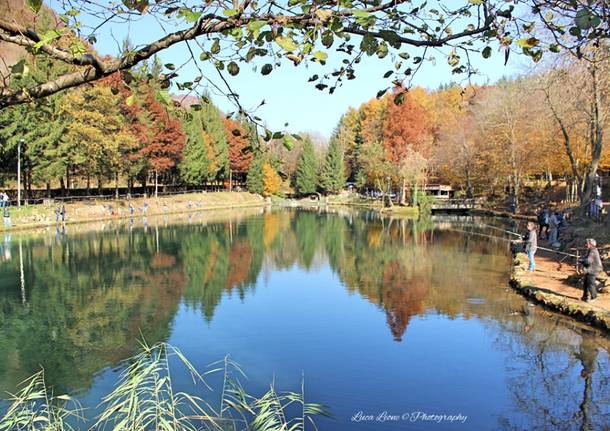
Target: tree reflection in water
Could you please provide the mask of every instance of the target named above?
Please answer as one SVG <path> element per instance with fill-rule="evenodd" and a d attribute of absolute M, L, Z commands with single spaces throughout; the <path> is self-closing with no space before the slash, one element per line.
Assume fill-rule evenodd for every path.
<path fill-rule="evenodd" d="M 505 287 L 510 262 L 505 241 L 462 234 L 463 230 L 485 231 L 485 224 L 472 220 L 446 223 L 387 218 L 371 213 L 335 213 L 285 210 L 204 225 L 199 217 L 190 217 L 188 225 L 159 226 L 156 219 L 147 220 L 143 228 L 129 220 L 123 227 L 99 234 L 68 235 L 62 231 L 41 240 L 21 240 L 21 262 L 24 268 L 26 296 L 20 286 L 19 246 L 15 240 L 5 236 L 0 253 L 0 364 L 0 389 L 13 390 L 16 384 L 44 365 L 49 383 L 65 390 L 89 388 L 97 371 L 115 364 L 132 353 L 141 333 L 151 344 L 168 338 L 180 302 L 199 311 L 210 323 L 224 295 L 237 295 L 242 299 L 255 288 L 261 276 L 272 271 L 298 267 L 305 271 L 316 271 L 328 265 L 348 291 L 358 294 L 385 312 L 389 334 L 397 343 L 403 340 L 414 317 L 436 312 L 452 319 L 480 318 L 495 336 L 497 348 L 509 352 L 509 385 L 517 412 L 500 419 L 499 427 L 506 430 L 521 429 L 528 423 L 531 429 L 600 429 L 609 422 L 608 375 L 598 370 L 608 368 L 608 340 L 568 327 L 561 319 L 521 307 L 525 302 Z"/>

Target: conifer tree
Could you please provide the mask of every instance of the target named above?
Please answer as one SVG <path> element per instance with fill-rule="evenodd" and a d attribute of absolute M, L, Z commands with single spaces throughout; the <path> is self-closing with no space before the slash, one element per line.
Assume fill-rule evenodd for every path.
<path fill-rule="evenodd" d="M 315 193 L 317 186 L 317 181 L 318 165 L 311 140 L 306 138 L 303 143 L 303 147 L 297 163 L 296 178 L 296 188 L 298 193 L 304 195 Z"/>
<path fill-rule="evenodd" d="M 327 154 L 320 175 L 320 187 L 327 193 L 339 193 L 343 188 L 345 184 L 345 178 L 343 156 L 342 150 L 337 139 L 331 139 Z"/>
<path fill-rule="evenodd" d="M 208 157 L 208 168 L 210 179 L 227 178 L 229 173 L 229 155 L 228 144 L 222 112 L 211 102 L 208 96 L 204 96 L 201 101 L 201 109 L 198 114 L 201 120 L 201 125 L 206 137 L 205 141 Z"/>
<path fill-rule="evenodd" d="M 201 117 L 199 111 L 193 111 L 191 116 L 184 124 L 184 130 L 187 138 L 185 143 L 184 152 L 184 158 L 180 165 L 180 172 L 182 177 L 186 183 L 194 185 L 202 184 L 211 179 L 209 167 L 208 151 L 206 141 L 206 133 L 201 126 Z"/>
<path fill-rule="evenodd" d="M 249 192 L 259 194 L 264 194 L 264 180 L 263 167 L 266 160 L 265 155 L 261 151 L 257 151 L 254 156 L 253 160 L 250 164 L 247 176 L 247 187 Z"/>

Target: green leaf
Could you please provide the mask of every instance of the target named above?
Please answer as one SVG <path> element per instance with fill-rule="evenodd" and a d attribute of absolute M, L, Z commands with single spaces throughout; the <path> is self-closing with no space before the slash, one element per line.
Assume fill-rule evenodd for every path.
<path fill-rule="evenodd" d="M 227 17 L 231 17 L 236 15 L 240 12 L 239 11 L 238 9 L 225 9 L 223 12 L 223 14 Z"/>
<path fill-rule="evenodd" d="M 486 58 L 490 58 L 492 54 L 492 50 L 490 46 L 488 46 L 483 49 L 482 54 L 483 58 L 488 59 Z"/>
<path fill-rule="evenodd" d="M 331 47 L 334 41 L 334 37 L 332 32 L 330 31 L 326 31 L 322 34 L 321 41 L 324 47 L 329 48 Z"/>
<path fill-rule="evenodd" d="M 41 0 L 27 0 L 27 4 L 31 10 L 35 13 L 38 13 L 42 6 L 43 1 Z"/>
<path fill-rule="evenodd" d="M 43 46 L 50 44 L 52 41 L 61 37 L 61 32 L 57 30 L 53 29 L 47 31 L 41 35 L 40 40 L 34 45 L 34 49 L 37 51 L 38 50 Z"/>
<path fill-rule="evenodd" d="M 170 63 L 163 65 L 169 70 L 175 70 L 175 65 L 171 63 Z"/>
<path fill-rule="evenodd" d="M 213 43 L 211 48 L 211 52 L 212 54 L 216 54 L 220 52 L 220 43 L 218 39 L 215 39 Z"/>
<path fill-rule="evenodd" d="M 370 13 L 367 11 L 356 9 L 354 10 L 352 10 L 352 15 L 357 18 L 366 18 L 370 16 Z"/>
<path fill-rule="evenodd" d="M 591 20 L 589 12 L 587 9 L 580 9 L 577 13 L 575 19 L 575 24 L 581 29 L 585 30 L 590 28 L 591 26 Z"/>
<path fill-rule="evenodd" d="M 267 75 L 271 73 L 273 69 L 273 66 L 270 64 L 265 64 L 261 69 L 261 74 L 263 75 Z"/>
<path fill-rule="evenodd" d="M 210 54 L 211 53 L 204 51 L 200 53 L 200 59 L 201 61 L 205 61 L 209 59 L 210 58 Z"/>
<path fill-rule="evenodd" d="M 262 28 L 266 25 L 267 25 L 267 21 L 261 20 L 254 20 L 256 21 L 252 21 L 247 24 L 247 28 L 251 33 L 254 38 L 258 38 L 260 34 Z"/>
<path fill-rule="evenodd" d="M 290 151 L 294 148 L 294 143 L 292 139 L 286 133 L 283 138 L 283 144 L 286 149 Z"/>
<path fill-rule="evenodd" d="M 291 38 L 287 36 L 280 36 L 276 37 L 275 42 L 283 49 L 288 52 L 292 52 L 296 50 L 298 46 L 295 41 Z"/>
<path fill-rule="evenodd" d="M 235 76 L 239 73 L 240 69 L 237 63 L 233 61 L 232 61 L 228 64 L 227 69 L 230 75 Z"/>
<path fill-rule="evenodd" d="M 534 47 L 538 45 L 540 41 L 536 38 L 532 37 L 528 38 L 519 39 L 516 41 L 517 45 L 523 48 L 529 49 Z"/>
<path fill-rule="evenodd" d="M 475 5 L 481 5 L 485 3 L 485 0 L 468 0 L 469 3 Z"/>
<path fill-rule="evenodd" d="M 327 60 L 328 56 L 328 54 L 322 51 L 317 51 L 313 53 L 313 57 L 318 61 L 322 63 L 323 63 Z"/>
<path fill-rule="evenodd" d="M 133 94 L 126 98 L 125 102 L 127 106 L 132 106 L 135 102 L 135 95 Z"/>
<path fill-rule="evenodd" d="M 186 22 L 191 23 L 195 22 L 201 17 L 202 13 L 203 12 L 196 12 L 189 8 L 183 8 L 185 9 L 181 9 L 179 14 L 184 18 Z"/>
<path fill-rule="evenodd" d="M 404 101 L 405 95 L 406 95 L 405 91 L 403 91 L 395 95 L 394 100 L 394 104 L 399 105 L 401 105 Z"/>

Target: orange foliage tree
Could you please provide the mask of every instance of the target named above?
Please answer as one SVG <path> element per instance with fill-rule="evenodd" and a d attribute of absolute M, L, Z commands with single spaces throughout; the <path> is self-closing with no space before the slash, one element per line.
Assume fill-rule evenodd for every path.
<path fill-rule="evenodd" d="M 263 166 L 264 189 L 263 196 L 270 196 L 278 193 L 280 189 L 281 183 L 281 179 L 275 170 L 270 164 L 271 163 L 266 162 Z"/>

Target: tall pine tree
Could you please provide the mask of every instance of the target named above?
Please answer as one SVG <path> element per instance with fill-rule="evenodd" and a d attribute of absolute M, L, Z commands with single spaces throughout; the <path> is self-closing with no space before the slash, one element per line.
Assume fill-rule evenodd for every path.
<path fill-rule="evenodd" d="M 253 159 L 250 164 L 247 176 L 247 187 L 249 192 L 259 194 L 263 194 L 265 189 L 263 167 L 266 161 L 265 154 L 260 151 L 256 151 Z"/>
<path fill-rule="evenodd" d="M 184 149 L 184 158 L 180 164 L 180 173 L 185 182 L 192 185 L 199 185 L 205 183 L 211 179 L 209 168 L 208 151 L 206 143 L 206 133 L 201 126 L 201 117 L 199 111 L 192 111 L 190 118 L 185 121 L 183 126 L 187 137 Z"/>
<path fill-rule="evenodd" d="M 337 139 L 333 138 L 330 143 L 323 167 L 322 168 L 320 176 L 320 187 L 327 193 L 339 193 L 343 188 L 345 184 L 345 176 L 344 169 L 343 152 Z"/>
<path fill-rule="evenodd" d="M 315 193 L 317 188 L 317 179 L 318 165 L 312 142 L 307 137 L 303 142 L 303 147 L 297 163 L 296 177 L 295 181 L 296 189 L 299 194 L 306 195 Z"/>
<path fill-rule="evenodd" d="M 225 127 L 223 120 L 223 115 L 219 109 L 212 103 L 208 96 L 204 96 L 201 101 L 201 109 L 199 112 L 201 121 L 201 125 L 206 137 L 205 141 L 208 154 L 208 167 L 210 179 L 220 179 L 228 177 L 229 171 L 229 155 L 228 144 Z"/>

